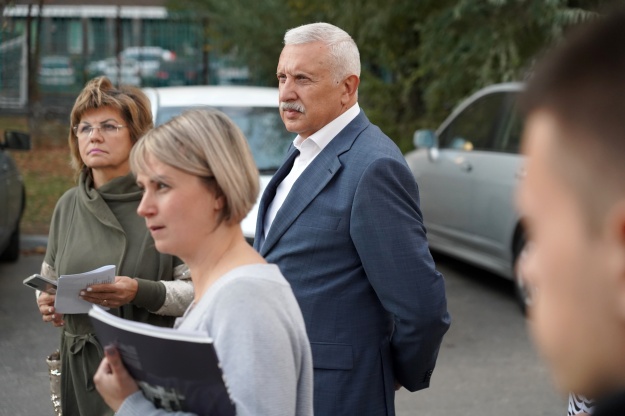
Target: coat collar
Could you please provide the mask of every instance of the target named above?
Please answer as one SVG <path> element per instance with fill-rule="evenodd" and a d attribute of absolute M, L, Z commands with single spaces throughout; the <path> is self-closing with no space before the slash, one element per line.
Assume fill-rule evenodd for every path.
<path fill-rule="evenodd" d="M 260 239 L 260 255 L 266 255 L 302 212 L 316 197 L 342 168 L 342 164 L 339 157 L 350 149 L 358 136 L 370 123 L 362 109 L 358 116 L 347 125 L 325 148 L 304 171 L 294 184 L 283 204 L 277 213 L 264 243 L 262 237 L 265 214 L 271 200 L 265 197 L 271 189 L 277 188 L 279 179 L 278 175 L 274 176 L 268 185 L 260 205 L 257 229 L 257 239 Z M 291 147 L 289 155 L 295 150 Z"/>
<path fill-rule="evenodd" d="M 79 177 L 78 190 L 78 197 L 81 203 L 81 206 L 88 210 L 94 217 L 104 224 L 123 232 L 121 225 L 109 207 L 107 201 L 120 201 L 125 202 L 136 201 L 140 201 L 142 197 L 142 192 L 136 184 L 134 177 L 131 172 L 124 176 L 113 179 L 98 189 L 94 189 L 92 177 L 87 173 L 83 171 Z"/>

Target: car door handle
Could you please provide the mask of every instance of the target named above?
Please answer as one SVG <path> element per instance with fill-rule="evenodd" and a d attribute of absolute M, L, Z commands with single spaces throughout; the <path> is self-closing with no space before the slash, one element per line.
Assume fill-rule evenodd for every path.
<path fill-rule="evenodd" d="M 471 172 L 473 168 L 471 163 L 467 161 L 464 161 L 458 164 L 458 165 L 460 169 L 466 172 Z"/>

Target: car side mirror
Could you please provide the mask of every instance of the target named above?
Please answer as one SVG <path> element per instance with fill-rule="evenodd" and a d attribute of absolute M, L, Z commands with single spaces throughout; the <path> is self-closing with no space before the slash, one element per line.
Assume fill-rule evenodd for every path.
<path fill-rule="evenodd" d="M 413 138 L 413 142 L 416 148 L 422 148 L 429 149 L 433 148 L 437 146 L 436 134 L 431 130 L 424 129 L 422 130 L 417 130 L 414 134 Z"/>
<path fill-rule="evenodd" d="M 31 150 L 31 143 L 30 134 L 26 133 L 14 131 L 5 131 L 4 136 L 4 142 L 0 144 L 0 149 L 25 150 Z"/>

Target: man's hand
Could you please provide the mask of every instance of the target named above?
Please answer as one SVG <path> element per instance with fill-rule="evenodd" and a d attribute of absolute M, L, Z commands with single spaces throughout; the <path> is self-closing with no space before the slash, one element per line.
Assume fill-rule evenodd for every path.
<path fill-rule="evenodd" d="M 131 302 L 136 296 L 138 288 L 138 283 L 136 280 L 126 276 L 116 276 L 114 284 L 99 284 L 90 286 L 80 293 L 81 298 L 89 302 L 106 307 L 115 308 L 122 306 Z"/>
<path fill-rule="evenodd" d="M 127 397 L 139 390 L 138 385 L 128 372 L 122 363 L 121 358 L 116 348 L 108 345 L 105 349 L 105 356 L 94 376 L 94 382 L 97 390 L 109 407 L 111 407 L 116 413 Z"/>
<path fill-rule="evenodd" d="M 55 304 L 55 295 L 49 294 L 45 292 L 41 292 L 37 299 L 37 303 L 44 322 L 51 322 L 54 326 L 59 327 L 64 325 L 63 316 L 64 315 L 55 313 L 54 302 Z"/>

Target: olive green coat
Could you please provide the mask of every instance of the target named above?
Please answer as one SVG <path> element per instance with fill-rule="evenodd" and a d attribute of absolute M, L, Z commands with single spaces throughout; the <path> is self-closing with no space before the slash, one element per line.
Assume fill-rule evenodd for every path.
<path fill-rule="evenodd" d="M 84 272 L 109 264 L 115 264 L 117 275 L 135 277 L 139 284 L 134 302 L 109 311 L 120 317 L 161 326 L 172 326 L 176 317 L 153 314 L 165 303 L 166 286 L 158 281 L 173 280 L 173 268 L 181 263 L 174 257 L 158 253 L 143 218 L 139 217 L 136 212 L 142 194 L 131 174 L 115 179 L 96 190 L 89 175 L 82 173 L 78 186 L 67 191 L 60 199 L 53 214 L 47 251 L 44 262 L 51 266 L 57 276 Z M 65 324 L 61 332 L 61 401 L 64 416 L 113 415 L 94 388 L 93 376 L 102 358 L 102 348 L 94 335 L 88 314 L 75 314 L 64 316 Z"/>

